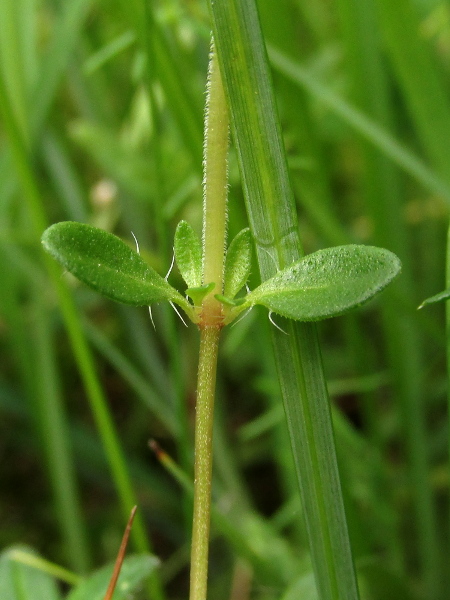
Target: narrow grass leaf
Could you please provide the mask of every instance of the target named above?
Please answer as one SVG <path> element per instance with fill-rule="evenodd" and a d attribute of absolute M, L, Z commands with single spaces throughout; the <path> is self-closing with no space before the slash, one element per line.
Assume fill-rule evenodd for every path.
<path fill-rule="evenodd" d="M 44 256 L 44 262 L 52 282 L 57 291 L 65 324 L 98 429 L 120 499 L 123 511 L 128 519 L 129 507 L 136 504 L 135 496 L 117 433 L 104 394 L 94 367 L 94 361 L 84 336 L 75 306 L 67 288 L 61 280 L 54 263 L 50 257 Z M 47 224 L 43 201 L 35 173 L 32 168 L 30 159 L 7 94 L 4 82 L 0 76 L 0 109 L 4 118 L 5 129 L 9 139 L 13 162 L 25 200 L 34 236 L 38 239 Z M 150 543 L 143 521 L 138 515 L 135 520 L 133 535 L 137 548 L 143 552 L 149 551 Z M 164 596 L 159 578 L 157 573 L 150 578 L 149 587 L 156 600 L 162 600 Z"/>
<path fill-rule="evenodd" d="M 85 61 L 83 69 L 86 75 L 91 75 L 105 64 L 131 45 L 136 42 L 136 37 L 131 31 L 127 31 L 116 37 L 110 42 L 93 54 Z"/>
<path fill-rule="evenodd" d="M 210 1 L 214 36 L 231 117 L 231 126 L 236 147 L 251 231 L 255 242 L 262 281 L 273 276 L 276 271 L 298 261 L 302 255 L 295 204 L 289 180 L 287 165 L 256 4 L 253 0 L 218 2 Z M 288 330 L 289 336 L 275 330 L 273 334 L 274 350 L 293 454 L 307 525 L 314 575 L 321 600 L 355 600 L 359 598 L 339 478 L 329 403 L 316 330 L 312 323 L 293 323 L 289 321 L 282 326 Z"/>
<path fill-rule="evenodd" d="M 31 124 L 31 133 L 34 137 L 39 134 L 46 120 L 60 82 L 69 62 L 73 58 L 74 48 L 79 39 L 84 21 L 93 3 L 92 0 L 75 0 L 71 2 L 59 4 L 60 13 L 52 25 L 52 35 L 38 76 L 38 80 L 34 94 L 35 100 L 32 107 Z"/>
<path fill-rule="evenodd" d="M 443 197 L 450 204 L 450 187 L 444 179 L 440 177 L 412 152 L 391 135 L 388 131 L 333 91 L 319 80 L 316 75 L 275 48 L 271 47 L 269 53 L 273 67 L 300 86 L 306 88 L 308 92 L 321 101 L 346 122 L 356 131 L 381 151 L 388 156 L 406 172 L 422 184 L 426 189 Z"/>
<path fill-rule="evenodd" d="M 449 173 L 448 142 L 450 134 L 450 124 L 449 120 L 450 100 L 448 92 L 447 76 L 443 74 L 433 53 L 431 46 L 420 32 L 420 19 L 417 5 L 409 0 L 397 0 L 393 2 L 386 0 L 377 0 L 376 5 L 378 9 L 387 49 L 386 57 L 390 59 L 393 69 L 397 75 L 397 80 L 414 123 L 418 135 L 437 172 L 448 184 L 450 180 Z"/>

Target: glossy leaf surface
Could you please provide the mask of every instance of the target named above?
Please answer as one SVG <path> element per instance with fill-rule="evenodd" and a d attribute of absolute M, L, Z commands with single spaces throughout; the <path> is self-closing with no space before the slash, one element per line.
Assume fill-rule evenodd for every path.
<path fill-rule="evenodd" d="M 142 583 L 158 565 L 159 561 L 156 557 L 149 555 L 139 555 L 137 556 L 129 556 L 124 560 L 114 593 L 114 600 L 125 600 L 130 597 L 130 593 Z M 70 592 L 65 600 L 103 600 L 106 592 L 113 569 L 113 564 L 102 568 L 83 581 Z"/>
<path fill-rule="evenodd" d="M 364 303 L 380 291 L 399 273 L 401 266 L 399 259 L 390 251 L 376 247 L 357 245 L 346 245 L 321 250 L 309 255 L 278 273 L 272 278 L 266 281 L 249 294 L 243 307 L 256 304 L 260 304 L 272 311 L 288 318 L 303 321 L 314 321 L 336 316 Z"/>
<path fill-rule="evenodd" d="M 181 221 L 177 227 L 174 240 L 174 245 L 175 259 L 180 272 L 189 289 L 190 288 L 199 288 L 202 284 L 202 249 L 200 240 L 190 225 L 185 221 Z"/>
<path fill-rule="evenodd" d="M 231 243 L 226 254 L 224 281 L 224 287 L 223 296 L 233 299 L 235 296 L 246 283 L 250 274 L 251 264 L 251 237 L 250 230 L 247 228 L 238 233 Z"/>
<path fill-rule="evenodd" d="M 62 222 L 51 226 L 43 233 L 42 242 L 45 249 L 72 274 L 91 287 L 111 299 L 134 306 L 147 305 L 164 300 L 173 301 L 189 312 L 190 307 L 186 300 L 171 286 L 134 251 L 115 235 L 85 224 L 74 222 Z"/>

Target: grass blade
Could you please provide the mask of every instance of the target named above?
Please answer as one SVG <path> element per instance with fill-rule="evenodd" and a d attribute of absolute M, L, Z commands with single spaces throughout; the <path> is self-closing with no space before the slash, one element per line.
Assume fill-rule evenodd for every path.
<path fill-rule="evenodd" d="M 450 134 L 450 123 L 448 117 L 450 105 L 446 80 L 438 67 L 438 63 L 427 43 L 420 34 L 420 24 L 417 6 L 409 0 L 398 0 L 394 3 L 387 0 L 378 0 L 376 4 L 380 15 L 380 20 L 390 59 L 397 74 L 399 83 L 418 135 L 424 148 L 438 173 L 447 183 L 449 179 L 448 141 Z"/>
<path fill-rule="evenodd" d="M 405 171 L 422 184 L 424 188 L 443 197 L 450 204 L 450 189 L 446 181 L 434 173 L 426 164 L 400 143 L 388 132 L 362 112 L 339 96 L 318 80 L 315 75 L 282 53 L 277 48 L 269 47 L 269 55 L 273 66 L 287 77 L 302 87 L 306 88 L 310 93 L 325 104 L 365 138 L 388 156 Z"/>
<path fill-rule="evenodd" d="M 420 566 L 418 570 L 424 580 L 428 598 L 442 598 L 437 530 L 432 488 L 429 484 L 429 461 L 427 453 L 426 395 L 421 374 L 425 371 L 422 340 L 414 311 L 399 310 L 395 303 L 395 293 L 400 293 L 406 298 L 415 296 L 415 261 L 411 260 L 412 255 L 410 239 L 402 217 L 404 191 L 399 174 L 384 153 L 363 142 L 360 153 L 364 158 L 364 175 L 362 194 L 374 223 L 377 242 L 391 249 L 404 258 L 404 273 L 388 293 L 381 309 L 386 351 L 393 377 L 396 409 L 404 425 L 404 443 L 407 450 L 407 472 L 417 539 L 417 553 Z M 402 45 L 405 24 L 411 21 L 406 15 L 391 22 L 380 27 L 375 4 L 372 0 L 357 3 L 352 0 L 340 0 L 339 4 L 342 26 L 356 102 L 363 111 L 388 131 L 394 128 L 399 110 L 394 107 L 380 42 L 389 30 L 396 30 L 395 45 Z M 430 61 L 426 64 L 431 71 L 426 74 L 415 68 L 410 83 L 414 90 L 418 76 L 424 86 L 414 91 L 419 104 L 422 98 L 429 103 L 429 110 L 442 114 L 442 98 L 425 99 L 424 89 L 435 89 L 438 79 Z M 411 54 L 417 51 L 417 32 L 409 31 L 405 38 L 410 40 L 403 50 L 401 60 L 409 60 L 411 45 L 416 45 Z M 427 251 L 432 263 L 437 264 L 436 235 L 427 240 Z M 405 10 L 405 4 L 399 1 L 394 10 Z M 385 447 L 381 449 L 385 456 L 389 450 Z M 416 113 L 416 125 L 429 127 L 418 122 Z M 403 555 L 408 551 L 404 545 Z"/>
<path fill-rule="evenodd" d="M 58 298 L 74 354 L 76 358 L 92 409 L 109 462 L 124 514 L 128 517 L 129 507 L 136 504 L 134 492 L 116 430 L 102 389 L 95 370 L 92 356 L 83 333 L 80 321 L 75 306 L 66 286 L 60 277 L 57 267 L 51 258 L 44 255 L 43 259 L 51 280 L 58 293 Z M 30 159 L 12 109 L 4 81 L 0 76 L 0 106 L 9 140 L 14 167 L 26 201 L 35 240 L 37 240 L 47 224 L 39 187 L 30 163 Z M 143 521 L 136 518 L 133 538 L 138 549 L 144 552 L 149 552 L 149 542 Z M 153 575 L 151 585 L 155 597 L 161 599 L 163 595 L 159 579 Z"/>
<path fill-rule="evenodd" d="M 256 243 L 261 274 L 263 281 L 273 275 L 275 268 L 282 268 L 301 256 L 296 215 L 270 80 L 265 50 L 260 29 L 256 7 L 253 2 L 240 3 L 236 0 L 210 3 L 215 39 L 225 87 L 228 97 L 234 139 L 237 149 L 251 229 Z M 283 323 L 290 336 L 274 331 L 273 338 L 278 371 L 288 423 L 295 463 L 307 521 L 311 552 L 317 585 L 322 599 L 358 599 L 358 593 L 339 479 L 327 392 L 322 370 L 320 352 L 315 327 L 311 324 L 296 325 Z"/>

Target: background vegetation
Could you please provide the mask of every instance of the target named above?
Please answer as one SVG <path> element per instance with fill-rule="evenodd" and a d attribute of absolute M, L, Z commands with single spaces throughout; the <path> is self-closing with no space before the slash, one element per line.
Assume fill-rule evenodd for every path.
<path fill-rule="evenodd" d="M 163 307 L 154 310 L 155 332 L 146 311 L 113 304 L 59 272 L 41 253 L 39 238 L 47 223 L 73 219 L 103 227 L 132 242 L 131 230 L 138 238 L 143 256 L 163 275 L 171 264 L 174 228 L 182 217 L 201 230 L 202 116 L 210 27 L 206 3 L 163 0 L 151 3 L 91 0 L 3 0 L 0 4 L 0 93 L 2 116 L 0 135 L 0 345 L 1 549 L 19 542 L 31 545 L 50 560 L 81 574 L 114 558 L 123 529 L 130 477 L 141 513 L 134 535 L 134 551 L 151 547 L 163 562 L 158 572 L 170 600 L 187 596 L 191 500 L 179 470 L 190 475 L 198 334 Z M 259 1 L 259 10 L 273 70 L 275 88 L 305 251 L 351 242 L 384 246 L 400 256 L 404 271 L 394 286 L 360 312 L 322 323 L 319 328 L 331 396 L 341 474 L 353 548 L 365 598 L 446 598 L 448 583 L 448 430 L 446 412 L 446 340 L 442 305 L 416 312 L 421 300 L 445 288 L 446 233 L 450 198 L 450 98 L 449 94 L 450 4 L 433 0 Z M 266 310 L 256 310 L 225 334 L 221 350 L 215 446 L 214 497 L 216 508 L 211 549 L 210 598 L 313 599 L 311 570 L 302 511 L 274 365 Z M 238 168 L 232 149 L 230 165 L 230 238 L 247 224 Z M 168 471 L 147 447 L 154 438 L 175 461 Z M 255 261 L 251 288 L 259 282 Z M 179 273 L 172 273 L 170 282 L 181 285 Z"/>

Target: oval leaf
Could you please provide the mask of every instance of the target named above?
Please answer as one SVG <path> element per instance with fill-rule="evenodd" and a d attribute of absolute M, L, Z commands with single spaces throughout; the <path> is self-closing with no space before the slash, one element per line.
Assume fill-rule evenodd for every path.
<path fill-rule="evenodd" d="M 163 300 L 173 301 L 189 312 L 190 306 L 184 298 L 157 273 L 134 251 L 115 235 L 85 224 L 74 222 L 62 222 L 51 226 L 43 233 L 42 240 L 44 248 L 69 271 L 86 284 L 111 299 L 134 306 L 147 305 Z"/>
<path fill-rule="evenodd" d="M 347 245 L 321 250 L 309 255 L 298 262 L 277 273 L 274 277 L 266 281 L 247 296 L 245 304 L 238 310 L 244 310 L 248 305 L 260 304 L 272 311 L 286 317 L 302 321 L 315 321 L 339 315 L 364 303 L 380 291 L 400 272 L 401 266 L 400 260 L 391 252 L 381 248 L 359 245 Z"/>
<path fill-rule="evenodd" d="M 189 289 L 190 288 L 199 288 L 202 284 L 202 249 L 200 240 L 190 225 L 185 221 L 181 221 L 178 225 L 175 233 L 174 244 L 175 259 L 180 272 Z"/>
<path fill-rule="evenodd" d="M 232 300 L 235 296 L 246 283 L 250 274 L 251 264 L 251 237 L 250 230 L 247 228 L 237 234 L 229 246 L 226 256 L 224 278 L 224 290 L 222 295 Z"/>
<path fill-rule="evenodd" d="M 121 570 L 114 593 L 114 600 L 127 600 L 134 589 L 140 585 L 159 564 L 159 560 L 155 557 L 151 555 L 137 555 L 125 558 Z M 65 600 L 103 600 L 110 580 L 114 565 L 109 565 L 102 568 L 84 580 L 71 591 Z"/>

